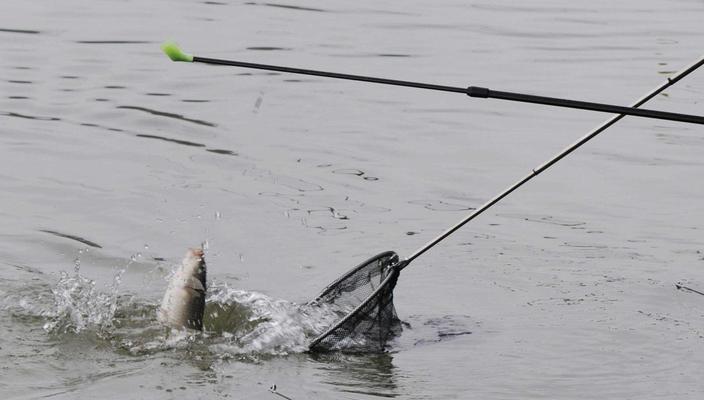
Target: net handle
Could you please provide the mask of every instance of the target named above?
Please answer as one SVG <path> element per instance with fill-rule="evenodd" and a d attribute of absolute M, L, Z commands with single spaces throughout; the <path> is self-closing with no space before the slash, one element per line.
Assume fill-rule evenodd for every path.
<path fill-rule="evenodd" d="M 503 191 L 470 214 L 465 218 L 419 249 L 409 257 L 401 261 L 397 265 L 397 269 L 400 271 L 418 257 L 460 228 L 470 221 L 484 212 L 530 180 L 556 163 L 592 139 L 624 117 L 626 114 L 619 114 L 614 116 L 590 132 L 546 162 L 535 168 L 526 176 Z M 699 60 L 672 76 L 668 77 L 666 81 L 636 101 L 631 107 L 637 108 L 697 69 L 704 64 L 704 55 Z"/>

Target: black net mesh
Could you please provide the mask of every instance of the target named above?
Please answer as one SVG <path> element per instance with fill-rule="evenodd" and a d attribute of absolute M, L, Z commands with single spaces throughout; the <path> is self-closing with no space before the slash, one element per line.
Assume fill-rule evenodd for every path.
<path fill-rule="evenodd" d="M 328 286 L 314 301 L 319 304 L 333 307 L 341 315 L 341 319 L 314 340 L 310 346 L 310 350 L 375 351 L 383 351 L 389 339 L 401 332 L 401 325 L 396 313 L 393 302 L 393 292 L 399 273 L 397 268 L 393 267 L 399 260 L 398 254 L 389 251 L 380 254 L 359 265 Z"/>

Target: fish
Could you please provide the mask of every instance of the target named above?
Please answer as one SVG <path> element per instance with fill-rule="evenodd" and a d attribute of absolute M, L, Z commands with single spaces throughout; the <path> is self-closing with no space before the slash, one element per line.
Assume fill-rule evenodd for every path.
<path fill-rule="evenodd" d="M 173 329 L 186 329 L 202 331 L 205 307 L 206 285 L 206 264 L 202 247 L 188 250 L 181 264 L 172 276 L 157 313 L 157 320 L 162 324 Z"/>

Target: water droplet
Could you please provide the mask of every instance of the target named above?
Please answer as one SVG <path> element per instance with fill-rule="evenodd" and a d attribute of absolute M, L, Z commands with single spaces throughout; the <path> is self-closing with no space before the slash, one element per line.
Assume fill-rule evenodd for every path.
<path fill-rule="evenodd" d="M 218 211 L 216 211 L 215 214 L 215 218 L 216 220 L 220 220 L 221 218 L 221 213 Z"/>
<path fill-rule="evenodd" d="M 79 250 L 79 254 L 74 260 L 74 270 L 77 274 L 80 270 L 81 261 L 80 256 L 81 252 Z"/>
<path fill-rule="evenodd" d="M 148 244 L 144 244 L 144 249 L 147 250 L 149 249 L 149 245 Z"/>
<path fill-rule="evenodd" d="M 244 255 L 240 253 L 239 256 L 240 262 L 244 262 Z"/>

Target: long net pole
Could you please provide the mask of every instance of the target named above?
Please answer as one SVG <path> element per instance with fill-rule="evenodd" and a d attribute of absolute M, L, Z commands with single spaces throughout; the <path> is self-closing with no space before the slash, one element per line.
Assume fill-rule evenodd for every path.
<path fill-rule="evenodd" d="M 614 124 L 625 116 L 625 114 L 619 114 L 611 118 L 596 128 L 543 164 L 535 168 L 526 176 L 512 185 L 477 209 L 470 214 L 460 222 L 445 231 L 440 235 L 419 249 L 409 257 L 399 262 L 399 269 L 403 269 L 411 262 L 470 221 L 484 212 L 529 181 L 574 151 L 582 146 Z M 663 83 L 635 102 L 632 107 L 637 108 L 697 69 L 704 64 L 704 56 L 697 61 L 669 78 Z"/>

